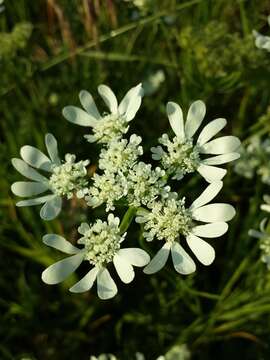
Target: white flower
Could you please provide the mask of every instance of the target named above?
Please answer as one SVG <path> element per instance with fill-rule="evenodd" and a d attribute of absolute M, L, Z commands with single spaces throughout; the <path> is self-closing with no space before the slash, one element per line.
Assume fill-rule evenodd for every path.
<path fill-rule="evenodd" d="M 164 198 L 168 197 L 168 193 L 170 192 L 170 187 L 166 184 L 166 180 L 163 179 L 166 174 L 164 170 L 162 170 L 158 167 L 152 170 L 151 164 L 145 164 L 144 162 L 140 162 L 133 167 L 127 174 L 127 183 L 128 189 L 127 200 L 129 205 L 134 207 L 138 207 L 141 205 L 146 205 L 155 200 L 159 196 Z"/>
<path fill-rule="evenodd" d="M 151 95 L 157 92 L 157 91 L 160 87 L 160 86 L 165 80 L 165 74 L 163 70 L 157 70 L 149 75 L 145 80 L 143 83 L 143 87 L 144 89 L 145 95 Z"/>
<path fill-rule="evenodd" d="M 234 208 L 230 204 L 216 203 L 208 204 L 221 190 L 223 183 L 219 181 L 210 184 L 204 191 L 192 204 L 189 208 L 185 208 L 184 199 L 179 200 L 175 199 L 169 199 L 161 203 L 153 204 L 151 212 L 144 210 L 139 210 L 136 222 L 144 224 L 144 235 L 149 242 L 155 237 L 160 240 L 164 239 L 165 243 L 144 270 L 145 274 L 151 274 L 156 272 L 163 268 L 166 263 L 170 253 L 171 253 L 175 270 L 181 274 L 190 274 L 196 270 L 196 266 L 193 260 L 179 243 L 180 236 L 184 236 L 189 247 L 200 262 L 205 265 L 210 265 L 213 261 L 215 257 L 215 252 L 212 246 L 200 237 L 211 238 L 222 236 L 228 229 L 227 221 L 231 220 L 235 214 Z M 198 222 L 208 223 L 201 225 L 196 223 Z"/>
<path fill-rule="evenodd" d="M 197 171 L 209 182 L 219 181 L 225 176 L 226 170 L 212 165 L 220 165 L 237 159 L 240 155 L 235 150 L 239 149 L 240 143 L 239 138 L 232 136 L 225 136 L 211 140 L 226 124 L 226 120 L 221 118 L 215 119 L 205 126 L 198 137 L 196 144 L 194 144 L 193 136 L 197 131 L 201 124 L 205 115 L 206 110 L 205 105 L 200 99 L 191 104 L 188 112 L 186 124 L 184 124 L 182 109 L 178 104 L 170 101 L 167 105 L 167 112 L 170 124 L 176 136 L 171 142 L 165 133 L 158 141 L 167 148 L 167 152 L 160 146 L 150 149 L 153 153 L 152 158 L 155 160 L 160 160 L 163 166 L 174 178 L 179 180 L 187 173 Z M 200 158 L 206 154 L 217 155 L 206 159 Z"/>
<path fill-rule="evenodd" d="M 119 105 L 115 95 L 109 87 L 105 85 L 101 85 L 97 88 L 99 93 L 108 107 L 110 112 L 109 114 L 100 115 L 100 114 L 90 93 L 84 90 L 80 92 L 79 96 L 81 104 L 84 110 L 74 106 L 68 106 L 63 109 L 63 116 L 69 121 L 78 125 L 87 127 L 91 127 L 93 131 L 93 135 L 85 135 L 85 138 L 90 142 L 94 142 L 107 143 L 115 138 L 120 138 L 129 130 L 129 123 L 135 116 L 141 104 L 143 93 L 142 85 L 140 84 L 129 90 Z"/>
<path fill-rule="evenodd" d="M 117 359 L 114 355 L 110 354 L 100 354 L 98 357 L 94 356 L 90 356 L 90 360 L 117 360 Z"/>
<path fill-rule="evenodd" d="M 261 34 L 255 30 L 253 30 L 252 33 L 255 39 L 255 44 L 257 48 L 266 50 L 270 52 L 270 38 L 269 36 L 265 36 Z M 269 18 L 267 18 L 269 26 L 270 26 L 270 16 L 267 17 Z"/>
<path fill-rule="evenodd" d="M 20 153 L 23 160 L 16 158 L 12 158 L 12 164 L 16 170 L 24 176 L 33 181 L 31 182 L 20 181 L 12 184 L 11 189 L 16 196 L 27 197 L 38 195 L 44 192 L 50 191 L 52 193 L 44 196 L 21 201 L 16 204 L 18 207 L 44 204 L 40 211 L 40 216 L 45 220 L 50 220 L 56 217 L 60 212 L 62 205 L 62 196 L 72 197 L 74 192 L 79 197 L 83 197 L 87 190 L 87 180 L 85 179 L 87 172 L 85 167 L 89 164 L 88 160 L 75 163 L 75 155 L 66 154 L 65 161 L 62 165 L 58 153 L 57 142 L 52 134 L 46 134 L 45 138 L 45 142 L 49 157 L 48 157 L 39 150 L 34 147 L 26 145 L 22 147 Z M 39 173 L 34 168 L 50 173 L 49 179 Z"/>
<path fill-rule="evenodd" d="M 88 205 L 95 208 L 99 206 L 104 203 L 106 203 L 106 211 L 115 210 L 114 204 L 119 200 L 127 195 L 128 191 L 128 186 L 126 177 L 121 173 L 116 174 L 109 172 L 105 171 L 102 175 L 96 174 L 96 172 L 93 176 L 93 184 L 89 187 L 87 195 L 85 199 Z"/>
<path fill-rule="evenodd" d="M 253 237 L 257 238 L 260 242 L 259 246 L 262 251 L 261 259 L 267 266 L 268 270 L 270 270 L 270 234 L 268 230 L 267 232 L 268 225 L 268 221 L 270 221 L 266 218 L 261 221 L 260 226 L 260 231 L 254 230 L 253 229 L 249 230 L 248 234 Z"/>
<path fill-rule="evenodd" d="M 261 177 L 261 181 L 266 184 L 270 185 L 270 168 L 269 164 L 270 156 L 270 141 L 269 137 L 263 140 L 260 136 L 255 135 L 249 139 L 246 146 L 240 148 L 241 159 L 237 161 L 234 167 L 235 172 L 240 175 L 250 179 L 254 176 L 255 172 Z"/>
<path fill-rule="evenodd" d="M 107 222 L 98 220 L 91 226 L 83 222 L 77 231 L 84 236 L 78 240 L 78 243 L 84 245 L 84 249 L 80 249 L 74 246 L 62 237 L 54 234 L 48 234 L 43 237 L 43 242 L 47 245 L 57 249 L 72 256 L 63 259 L 48 267 L 42 274 L 42 280 L 48 284 L 57 284 L 63 281 L 72 273 L 77 269 L 84 260 L 88 261 L 93 267 L 82 279 L 70 288 L 70 292 L 79 293 L 87 291 L 91 289 L 96 279 L 97 281 L 97 290 L 99 298 L 104 299 L 108 299 L 114 297 L 118 291 L 115 283 L 107 269 L 107 265 L 112 262 L 122 282 L 129 283 L 133 280 L 135 275 L 133 266 L 141 267 L 146 265 L 150 259 L 149 255 L 143 250 L 138 248 L 129 248 L 121 249 L 120 246 L 124 239 L 126 234 L 121 234 L 119 227 L 119 218 L 109 213 Z"/>
<path fill-rule="evenodd" d="M 265 211 L 270 212 L 270 197 L 269 195 L 265 195 L 264 194 L 263 199 L 265 202 L 265 204 L 263 204 L 260 206 L 261 210 Z"/>
<path fill-rule="evenodd" d="M 101 150 L 99 162 L 99 168 L 108 172 L 115 173 L 119 172 L 126 173 L 136 162 L 139 156 L 143 154 L 143 147 L 138 145 L 143 141 L 141 137 L 134 134 L 130 136 L 129 142 L 127 139 L 113 139 L 108 145 L 108 147 Z"/>
<path fill-rule="evenodd" d="M 0 13 L 4 11 L 5 10 L 4 1 L 5 0 L 0 0 Z"/>

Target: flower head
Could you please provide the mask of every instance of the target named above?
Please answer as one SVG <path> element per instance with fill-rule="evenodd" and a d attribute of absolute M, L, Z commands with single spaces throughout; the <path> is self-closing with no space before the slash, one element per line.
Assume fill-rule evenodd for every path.
<path fill-rule="evenodd" d="M 160 160 L 163 167 L 176 179 L 180 180 L 185 174 L 197 171 L 209 182 L 219 181 L 225 176 L 226 170 L 220 168 L 212 165 L 220 165 L 234 160 L 240 157 L 239 152 L 235 152 L 240 145 L 239 139 L 233 136 L 225 136 L 211 140 L 226 124 L 226 120 L 221 118 L 214 120 L 205 126 L 201 132 L 195 145 L 193 137 L 202 123 L 206 111 L 205 104 L 200 100 L 193 102 L 189 109 L 185 126 L 184 123 L 182 110 L 178 104 L 170 101 L 167 105 L 167 112 L 170 124 L 176 136 L 171 142 L 166 134 L 159 139 L 160 143 L 167 148 L 166 151 L 160 146 L 150 149 L 153 153 L 152 158 L 155 160 Z M 203 157 L 205 154 L 218 155 L 216 156 L 204 159 Z"/>
<path fill-rule="evenodd" d="M 16 205 L 20 207 L 44 204 L 40 211 L 40 216 L 45 220 L 50 220 L 56 217 L 60 212 L 62 205 L 62 197 L 65 196 L 69 199 L 75 194 L 79 197 L 83 197 L 87 190 L 87 182 L 86 178 L 87 172 L 85 167 L 89 164 L 88 160 L 75 163 L 75 155 L 67 154 L 65 158 L 65 163 L 61 163 L 58 153 L 57 142 L 52 134 L 46 134 L 45 138 L 45 142 L 49 157 L 48 157 L 39 150 L 34 147 L 26 145 L 22 147 L 20 153 L 23 160 L 15 158 L 11 160 L 15 169 L 24 176 L 33 181 L 29 182 L 21 181 L 13 183 L 11 189 L 14 194 L 23 197 L 31 197 L 49 191 L 50 194 L 35 198 L 19 201 Z M 35 168 L 50 174 L 48 178 L 36 171 Z"/>
<path fill-rule="evenodd" d="M 68 106 L 63 109 L 63 116 L 69 121 L 78 125 L 87 127 L 91 127 L 93 131 L 93 135 L 85 135 L 85 138 L 90 142 L 107 143 L 114 139 L 122 137 L 129 129 L 129 123 L 135 116 L 140 106 L 142 100 L 143 92 L 141 84 L 139 84 L 129 90 L 119 105 L 115 95 L 109 87 L 105 85 L 101 85 L 98 87 L 98 91 L 109 109 L 110 113 L 100 114 L 90 93 L 84 90 L 80 92 L 79 96 L 81 104 L 84 110 L 74 106 Z"/>
<path fill-rule="evenodd" d="M 119 200 L 127 195 L 128 191 L 128 186 L 126 177 L 121 173 L 116 174 L 109 172 L 105 171 L 102 175 L 96 174 L 96 172 L 93 176 L 93 184 L 89 187 L 88 192 L 85 198 L 88 205 L 93 207 L 97 207 L 106 202 L 106 211 L 115 210 L 114 204 Z"/>
<path fill-rule="evenodd" d="M 130 206 L 137 207 L 141 205 L 147 205 L 159 197 L 166 198 L 170 190 L 170 186 L 166 185 L 166 181 L 164 178 L 166 174 L 164 170 L 163 170 L 158 167 L 153 170 L 151 164 L 145 164 L 144 162 L 140 162 L 134 165 L 127 175 L 127 187 L 128 185 L 127 201 Z"/>
<path fill-rule="evenodd" d="M 140 145 L 141 141 L 142 141 L 141 137 L 134 134 L 130 136 L 129 142 L 127 139 L 113 139 L 108 145 L 108 147 L 101 150 L 99 162 L 99 168 L 108 172 L 112 173 L 116 173 L 120 171 L 122 173 L 126 173 L 137 161 L 138 157 L 143 154 L 143 149 Z"/>
<path fill-rule="evenodd" d="M 235 210 L 231 205 L 220 203 L 216 203 L 208 204 L 218 193 L 221 189 L 223 184 L 219 181 L 210 184 L 200 196 L 193 202 L 189 208 L 185 208 L 185 200 L 175 198 L 153 204 L 151 211 L 145 210 L 139 210 L 136 221 L 143 224 L 144 228 L 144 235 L 147 240 L 152 241 L 155 237 L 159 240 L 165 240 L 165 243 L 144 270 L 145 273 L 150 274 L 157 272 L 166 264 L 169 254 L 171 253 L 175 270 L 181 274 L 189 274 L 195 271 L 196 267 L 195 263 L 181 245 L 181 238 L 185 238 L 188 245 L 191 250 L 200 262 L 205 265 L 210 265 L 213 261 L 215 257 L 215 252 L 212 246 L 200 237 L 212 238 L 222 236 L 228 229 L 227 221 L 231 220 L 235 214 Z M 207 223 L 202 225 L 196 222 L 200 222 Z"/>
<path fill-rule="evenodd" d="M 98 296 L 102 299 L 108 299 L 114 297 L 117 292 L 117 287 L 107 268 L 108 264 L 112 262 L 121 280 L 125 283 L 130 283 L 135 277 L 133 266 L 143 267 L 150 261 L 149 255 L 144 250 L 137 248 L 129 248 L 121 249 L 120 246 L 125 237 L 125 234 L 121 234 L 119 226 L 119 219 L 112 214 L 109 214 L 106 222 L 98 220 L 93 224 L 82 223 L 78 230 L 79 233 L 83 235 L 77 242 L 85 247 L 81 249 L 74 246 L 62 237 L 55 234 L 48 234 L 43 237 L 43 242 L 47 245 L 57 249 L 71 256 L 57 262 L 46 269 L 42 274 L 42 280 L 48 284 L 56 284 L 63 281 L 78 268 L 83 261 L 88 261 L 93 267 L 82 279 L 70 288 L 70 292 L 79 293 L 90 290 L 97 279 L 97 286 Z"/>

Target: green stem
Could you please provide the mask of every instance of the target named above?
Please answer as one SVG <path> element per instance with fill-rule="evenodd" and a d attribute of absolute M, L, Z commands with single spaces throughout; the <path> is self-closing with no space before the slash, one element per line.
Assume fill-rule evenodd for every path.
<path fill-rule="evenodd" d="M 124 215 L 124 216 L 121 222 L 120 227 L 120 233 L 122 234 L 126 232 L 130 225 L 136 213 L 137 209 L 133 207 L 129 207 Z"/>

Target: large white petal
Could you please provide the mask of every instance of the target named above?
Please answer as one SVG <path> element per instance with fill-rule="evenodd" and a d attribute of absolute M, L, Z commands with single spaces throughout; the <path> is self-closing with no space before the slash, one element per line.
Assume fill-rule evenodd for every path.
<path fill-rule="evenodd" d="M 148 265 L 144 268 L 143 272 L 147 274 L 152 274 L 157 272 L 164 267 L 168 259 L 168 258 L 170 251 L 171 246 L 169 243 L 165 243 L 163 246 L 152 259 Z"/>
<path fill-rule="evenodd" d="M 222 154 L 234 152 L 237 148 L 238 149 L 241 144 L 240 140 L 237 137 L 233 136 L 224 136 L 219 138 L 218 138 L 211 141 L 205 144 L 200 147 L 200 153 L 207 154 Z"/>
<path fill-rule="evenodd" d="M 97 277 L 97 289 L 99 298 L 104 300 L 109 299 L 113 297 L 117 294 L 117 287 L 109 272 L 106 268 L 103 268 L 98 272 Z"/>
<path fill-rule="evenodd" d="M 21 182 L 16 182 L 12 184 L 11 189 L 14 194 L 18 196 L 25 197 L 27 197 L 37 195 L 49 189 L 49 188 L 48 184 L 36 182 L 29 182 L 19 181 Z"/>
<path fill-rule="evenodd" d="M 176 103 L 172 102 L 168 102 L 167 105 L 166 109 L 169 120 L 171 127 L 175 134 L 179 139 L 184 140 L 185 138 L 184 126 L 183 113 L 181 107 Z"/>
<path fill-rule="evenodd" d="M 115 95 L 111 89 L 107 86 L 105 85 L 102 85 L 98 86 L 98 91 L 101 96 L 108 107 L 110 109 L 111 113 L 116 114 L 118 110 L 118 103 Z"/>
<path fill-rule="evenodd" d="M 32 199 L 25 200 L 17 202 L 16 205 L 17 207 L 30 206 L 38 205 L 50 200 L 56 196 L 53 194 L 49 194 L 51 195 L 48 195 Z"/>
<path fill-rule="evenodd" d="M 20 153 L 23 160 L 30 165 L 36 168 L 51 172 L 52 170 L 52 164 L 50 159 L 39 150 L 34 147 L 27 145 L 26 145 L 21 148 Z"/>
<path fill-rule="evenodd" d="M 58 150 L 57 141 L 53 135 L 49 133 L 45 135 L 45 142 L 48 153 L 52 162 L 57 165 L 61 165 L 61 162 L 58 154 Z"/>
<path fill-rule="evenodd" d="M 97 121 L 85 111 L 77 107 L 73 106 L 67 106 L 63 108 L 62 113 L 65 118 L 70 122 L 75 124 L 78 125 L 86 127 L 93 127 L 96 125 Z"/>
<path fill-rule="evenodd" d="M 75 293 L 80 293 L 85 292 L 91 289 L 97 277 L 97 276 L 99 269 L 96 267 L 95 267 L 89 271 L 84 277 L 69 289 L 70 292 Z"/>
<path fill-rule="evenodd" d="M 63 252 L 71 255 L 76 254 L 83 251 L 74 246 L 69 242 L 61 236 L 60 236 L 56 234 L 46 234 L 42 239 L 43 243 L 47 245 Z"/>
<path fill-rule="evenodd" d="M 195 235 L 208 238 L 213 238 L 221 236 L 227 232 L 228 228 L 228 224 L 225 222 L 215 222 L 217 223 L 212 223 L 204 225 L 194 226 L 196 227 L 192 228 L 192 233 Z"/>
<path fill-rule="evenodd" d="M 58 196 L 56 194 L 56 196 L 47 201 L 42 207 L 40 211 L 40 217 L 45 220 L 51 220 L 58 216 L 59 212 L 60 213 L 62 206 L 62 199 Z"/>
<path fill-rule="evenodd" d="M 223 182 L 219 181 L 215 182 L 214 182 L 207 186 L 207 187 L 197 199 L 191 204 L 190 209 L 195 209 L 200 207 L 208 203 L 213 199 L 214 199 L 217 194 L 219 193 L 222 188 L 223 184 Z"/>
<path fill-rule="evenodd" d="M 202 122 L 206 112 L 206 108 L 204 102 L 200 100 L 196 100 L 198 101 L 193 102 L 190 107 L 188 111 L 187 120 L 185 126 L 185 133 L 187 138 L 191 138 L 193 136 L 200 126 Z"/>
<path fill-rule="evenodd" d="M 233 161 L 239 158 L 241 154 L 234 152 L 230 153 L 228 153 L 219 155 L 205 159 L 202 162 L 207 165 L 219 165 Z"/>
<path fill-rule="evenodd" d="M 118 110 L 121 115 L 124 115 L 127 121 L 131 121 L 135 116 L 141 104 L 142 98 L 144 92 L 143 91 L 142 84 L 138 84 L 138 85 L 130 89 L 125 96 L 121 102 L 119 106 Z"/>
<path fill-rule="evenodd" d="M 226 175 L 227 171 L 226 169 L 221 168 L 213 166 L 206 165 L 202 163 L 201 163 L 197 170 L 206 181 L 210 183 L 222 180 L 225 175 Z"/>
<path fill-rule="evenodd" d="M 214 248 L 205 241 L 198 237 L 194 235 L 190 234 L 186 239 L 187 242 L 190 248 L 200 262 L 204 265 L 209 265 L 214 261 L 215 257 L 215 252 Z"/>
<path fill-rule="evenodd" d="M 35 181 L 42 182 L 48 182 L 47 178 L 38 173 L 36 170 L 31 167 L 25 162 L 23 160 L 16 158 L 11 159 L 13 167 L 19 172 L 19 173 L 28 178 Z"/>
<path fill-rule="evenodd" d="M 212 203 L 214 204 L 209 204 L 196 209 L 192 210 L 192 217 L 196 220 L 204 222 L 220 222 L 218 221 L 225 222 L 231 220 L 235 215 L 235 210 L 232 205 L 227 204 L 219 203 Z"/>
<path fill-rule="evenodd" d="M 116 270 L 122 282 L 126 283 L 130 283 L 134 278 L 135 274 L 132 266 L 125 258 L 120 256 L 121 255 L 116 254 L 113 259 L 113 262 Z"/>
<path fill-rule="evenodd" d="M 175 270 L 181 274 L 187 275 L 193 273 L 196 269 L 196 265 L 193 260 L 178 242 L 174 242 L 172 246 L 171 251 L 173 263 Z"/>
<path fill-rule="evenodd" d="M 204 145 L 209 140 L 213 137 L 221 130 L 225 127 L 227 123 L 226 119 L 222 118 L 219 118 L 212 121 L 205 126 L 201 132 L 198 138 L 197 143 L 199 145 Z"/>
<path fill-rule="evenodd" d="M 46 269 L 42 274 L 42 279 L 45 283 L 50 284 L 50 285 L 59 283 L 63 281 L 71 274 L 77 269 L 82 262 L 84 257 L 84 252 L 68 257 L 53 264 Z"/>
<path fill-rule="evenodd" d="M 102 117 L 101 116 L 97 108 L 94 100 L 92 96 L 88 91 L 84 90 L 82 90 L 79 94 L 79 98 L 81 103 L 83 107 L 89 115 L 93 117 L 94 120 L 98 120 Z"/>
<path fill-rule="evenodd" d="M 118 254 L 126 259 L 131 264 L 135 266 L 140 267 L 147 265 L 150 261 L 150 257 L 147 253 L 147 252 L 141 249 L 137 248 L 126 248 L 124 249 L 120 249 L 118 252 Z"/>

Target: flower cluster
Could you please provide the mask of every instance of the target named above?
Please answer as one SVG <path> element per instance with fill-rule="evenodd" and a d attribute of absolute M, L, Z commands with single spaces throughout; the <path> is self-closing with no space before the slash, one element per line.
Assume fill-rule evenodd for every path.
<path fill-rule="evenodd" d="M 159 357 L 155 360 L 188 360 L 191 358 L 191 354 L 186 344 L 181 344 L 183 345 L 179 345 L 173 346 L 165 355 L 157 356 Z M 97 357 L 95 356 L 90 356 L 90 360 L 118 360 L 118 358 L 112 354 L 102 354 Z M 130 359 L 139 360 L 145 360 L 145 356 L 142 353 L 138 352 Z"/>
<path fill-rule="evenodd" d="M 241 159 L 235 164 L 234 169 L 236 173 L 249 179 L 253 178 L 256 173 L 260 177 L 262 182 L 266 184 L 270 185 L 270 167 L 269 163 L 270 157 L 270 138 L 262 138 L 258 136 L 254 136 L 246 142 L 246 146 L 240 148 L 241 155 Z M 269 117 L 269 112 L 268 117 Z"/>
<path fill-rule="evenodd" d="M 185 123 L 182 110 L 178 104 L 170 101 L 167 105 L 168 119 L 175 136 L 171 139 L 168 134 L 163 134 L 158 141 L 159 145 L 151 149 L 153 161 L 158 162 L 157 167 L 143 161 L 142 157 L 144 153 L 140 136 L 133 134 L 127 139 L 123 137 L 129 129 L 129 123 L 135 116 L 141 104 L 143 93 L 142 85 L 139 84 L 128 91 L 119 105 L 114 93 L 108 86 L 100 85 L 98 91 L 109 109 L 109 113 L 100 114 L 92 97 L 87 91 L 82 91 L 79 96 L 83 110 L 74 106 L 64 107 L 63 114 L 66 119 L 78 125 L 92 128 L 92 133 L 84 136 L 90 143 L 97 142 L 101 147 L 96 171 L 90 175 L 87 170 L 88 160 L 76 162 L 75 155 L 67 154 L 64 162 L 59 159 L 56 139 L 50 134 L 45 135 L 45 142 L 49 157 L 34 147 L 24 146 L 21 150 L 22 159 L 12 159 L 12 165 L 23 175 L 29 178 L 32 182 L 17 182 L 12 185 L 12 190 L 15 195 L 25 197 L 38 195 L 48 191 L 47 195 L 18 202 L 17 206 L 44 204 L 39 215 L 46 220 L 51 220 L 59 214 L 62 204 L 62 198 L 70 199 L 75 196 L 83 200 L 89 207 L 94 208 L 104 204 L 107 215 L 106 220 L 99 219 L 90 223 L 83 222 L 78 228 L 79 237 L 76 246 L 58 234 L 48 234 L 43 237 L 44 244 L 71 255 L 49 266 L 42 274 L 42 280 L 48 284 L 57 284 L 63 281 L 77 269 L 82 262 L 87 262 L 91 268 L 84 277 L 70 288 L 71 292 L 78 293 L 90 290 L 97 281 L 97 294 L 102 300 L 111 298 L 117 294 L 117 286 L 108 269 L 113 265 L 121 281 L 127 284 L 133 280 L 135 275 L 134 267 L 144 267 L 144 273 L 152 274 L 164 267 L 170 254 L 176 271 L 185 275 L 193 273 L 196 268 L 196 263 L 187 251 L 187 247 L 203 265 L 210 265 L 215 257 L 215 249 L 202 238 L 218 238 L 228 230 L 228 223 L 236 213 L 232 205 L 221 203 L 210 203 L 222 189 L 222 180 L 227 171 L 218 166 L 239 158 L 240 141 L 234 136 L 213 137 L 226 126 L 226 119 L 220 118 L 211 121 L 196 135 L 206 114 L 205 104 L 200 100 L 193 102 L 189 108 Z M 142 237 L 149 242 L 163 243 L 153 259 L 142 249 L 137 247 L 122 248 L 122 243 L 128 235 L 128 229 L 134 218 L 141 229 Z M 206 188 L 196 200 L 192 202 L 173 190 L 186 175 L 198 172 L 208 183 Z M 126 211 L 121 221 L 113 212 L 125 207 Z M 43 172 L 49 173 L 48 177 L 44 176 Z"/>

